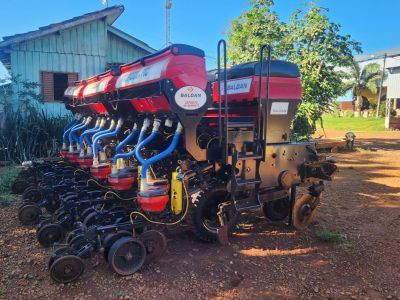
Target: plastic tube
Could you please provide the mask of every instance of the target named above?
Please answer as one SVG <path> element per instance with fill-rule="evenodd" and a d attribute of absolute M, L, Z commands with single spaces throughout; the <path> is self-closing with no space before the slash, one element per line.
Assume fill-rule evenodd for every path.
<path fill-rule="evenodd" d="M 67 144 L 67 139 L 71 130 L 74 126 L 78 125 L 78 121 L 80 120 L 81 116 L 80 114 L 77 114 L 72 122 L 67 125 L 64 129 L 65 129 L 63 135 L 63 142 L 62 149 L 68 149 Z"/>
<path fill-rule="evenodd" d="M 109 131 L 110 129 L 112 130 L 107 132 L 99 135 L 93 140 L 93 165 L 95 165 L 95 167 L 98 163 L 98 153 L 97 149 L 99 148 L 102 149 L 102 148 L 99 144 L 98 146 L 98 141 L 103 138 L 111 137 L 112 136 L 118 134 L 121 128 L 123 123 L 123 118 L 119 119 L 117 124 L 115 128 L 114 129 L 115 123 L 116 122 L 112 121 Z"/>
<path fill-rule="evenodd" d="M 135 148 L 130 151 L 131 152 L 123 153 L 119 153 L 113 157 L 113 163 L 112 172 L 113 174 L 117 173 L 117 166 L 116 166 L 118 158 L 128 158 L 134 155 L 135 155 Z M 143 123 L 139 136 L 137 144 L 138 145 L 143 141 L 145 134 L 150 125 L 150 120 L 146 118 Z"/>
<path fill-rule="evenodd" d="M 137 157 L 139 161 L 140 161 L 142 165 L 141 176 L 142 180 L 146 180 L 147 170 L 151 164 L 152 164 L 164 158 L 174 151 L 179 141 L 180 136 L 182 132 L 182 125 L 178 122 L 177 128 L 175 132 L 174 137 L 169 147 L 160 153 L 146 160 L 141 157 L 139 158 L 140 154 L 139 152 L 141 147 L 143 147 L 145 143 L 145 141 L 142 142 L 137 148 Z"/>
<path fill-rule="evenodd" d="M 62 149 L 67 149 L 67 137 L 71 129 L 76 125 L 78 121 L 75 119 L 72 121 L 64 127 L 62 142 Z"/>
<path fill-rule="evenodd" d="M 77 136 L 77 132 L 81 130 L 86 129 L 87 127 L 90 123 L 92 119 L 92 117 L 88 117 L 87 116 L 86 121 L 81 127 L 71 130 L 71 135 L 72 133 L 73 138 L 75 141 L 77 146 L 77 150 L 80 150 L 81 148 L 81 146 L 79 142 L 79 137 Z"/>
<path fill-rule="evenodd" d="M 69 144 L 69 152 L 73 152 L 73 131 L 76 129 L 80 130 L 78 129 L 83 126 L 84 126 L 86 122 L 86 118 L 83 118 L 83 121 L 80 123 L 72 127 L 68 134 Z"/>
<path fill-rule="evenodd" d="M 101 151 L 104 151 L 102 146 L 98 143 L 100 139 L 112 136 L 119 133 L 123 123 L 122 119 L 119 119 L 116 127 L 114 126 L 110 131 L 110 129 L 105 132 L 101 133 L 102 134 L 97 135 L 93 144 L 93 150 L 99 149 L 97 150 Z"/>
<path fill-rule="evenodd" d="M 97 120 L 94 127 L 89 129 L 87 129 L 81 134 L 79 138 L 79 142 L 81 149 L 82 151 L 84 147 L 84 146 L 83 142 L 87 136 L 88 135 L 92 133 L 97 131 L 99 128 L 100 123 L 100 119 L 97 119 Z"/>
<path fill-rule="evenodd" d="M 123 153 L 123 152 L 122 148 L 131 140 L 132 140 L 136 133 L 137 129 L 137 124 L 135 123 L 130 133 L 122 142 L 117 145 L 116 150 L 117 153 Z"/>

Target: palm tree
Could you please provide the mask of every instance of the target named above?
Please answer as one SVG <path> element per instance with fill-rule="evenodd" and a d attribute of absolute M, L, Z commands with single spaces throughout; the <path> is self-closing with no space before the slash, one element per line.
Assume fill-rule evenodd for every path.
<path fill-rule="evenodd" d="M 357 61 L 353 61 L 352 67 L 349 72 L 344 83 L 344 92 L 352 91 L 353 100 L 353 108 L 360 114 L 361 109 L 363 102 L 362 96 L 361 95 L 362 91 L 368 91 L 372 93 L 372 94 L 376 94 L 378 90 L 378 86 L 377 82 L 381 79 L 381 74 L 380 65 L 376 63 L 371 63 L 367 65 L 362 69 Z"/>

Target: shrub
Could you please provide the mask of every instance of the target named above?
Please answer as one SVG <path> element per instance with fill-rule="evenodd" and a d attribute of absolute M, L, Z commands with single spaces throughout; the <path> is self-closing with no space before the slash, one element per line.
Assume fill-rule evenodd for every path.
<path fill-rule="evenodd" d="M 38 84 L 33 82 L 20 81 L 18 76 L 9 79 L 10 83 L 9 85 L 16 84 L 21 87 L 17 95 L 14 95 L 11 87 L 0 89 L 0 103 L 4 110 L 0 114 L 0 160 L 20 162 L 36 158 L 53 156 L 57 153 L 60 146 L 60 138 L 63 132 L 64 125 L 68 122 L 68 117 L 62 116 L 53 116 L 48 114 L 45 109 L 41 108 L 40 95 L 36 93 Z M 13 105 L 12 96 L 17 96 L 18 106 Z"/>

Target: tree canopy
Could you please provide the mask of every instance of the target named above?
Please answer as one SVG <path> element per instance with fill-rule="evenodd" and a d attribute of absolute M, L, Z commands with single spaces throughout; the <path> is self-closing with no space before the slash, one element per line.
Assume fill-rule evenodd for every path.
<path fill-rule="evenodd" d="M 299 65 L 303 87 L 303 100 L 293 124 L 294 131 L 298 138 L 306 137 L 315 131 L 315 123 L 329 107 L 331 101 L 343 94 L 343 71 L 339 70 L 351 66 L 353 61 L 353 53 L 361 52 L 360 44 L 349 35 L 342 35 L 340 25 L 331 21 L 327 15 L 328 8 L 319 7 L 314 1 L 306 4 L 305 8 L 299 9 L 293 12 L 288 22 L 284 23 L 273 9 L 273 1 L 267 0 L 252 0 L 248 11 L 243 12 L 236 20 L 232 21 L 228 35 L 228 59 L 231 64 L 235 64 L 259 59 L 259 47 L 266 42 L 272 46 L 272 57 L 290 61 Z"/>

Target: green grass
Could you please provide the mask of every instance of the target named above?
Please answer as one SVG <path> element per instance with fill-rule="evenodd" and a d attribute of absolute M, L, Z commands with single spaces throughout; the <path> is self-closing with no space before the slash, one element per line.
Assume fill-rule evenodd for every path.
<path fill-rule="evenodd" d="M 14 168 L 10 167 L 6 167 L 8 168 L 4 170 L 1 170 L 0 175 L 0 207 L 5 207 L 10 205 L 17 198 L 15 195 L 11 194 L 11 186 L 13 181 L 17 175 L 18 174 L 18 170 Z"/>
<path fill-rule="evenodd" d="M 342 242 L 346 240 L 346 236 L 343 234 L 325 229 L 321 229 L 316 231 L 316 235 L 318 239 L 325 242 L 336 243 Z"/>
<path fill-rule="evenodd" d="M 367 118 L 359 117 L 336 117 L 328 115 L 323 115 L 323 124 L 325 129 L 343 130 L 352 131 L 385 131 L 384 124 L 384 118 L 379 118 L 371 117 Z M 320 128 L 320 122 L 317 122 L 317 127 Z"/>
<path fill-rule="evenodd" d="M 3 296 L 6 292 L 6 288 L 1 287 L 0 290 L 0 296 Z"/>
<path fill-rule="evenodd" d="M 126 294 L 125 291 L 119 290 L 118 292 L 117 290 L 116 296 L 118 299 L 122 299 L 125 295 Z"/>

